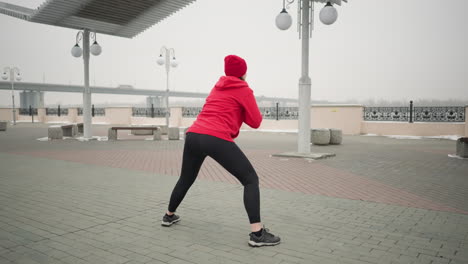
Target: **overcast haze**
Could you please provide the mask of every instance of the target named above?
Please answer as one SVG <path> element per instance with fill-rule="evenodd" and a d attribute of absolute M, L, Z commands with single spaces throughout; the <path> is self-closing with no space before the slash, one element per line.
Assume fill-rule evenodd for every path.
<path fill-rule="evenodd" d="M 468 17 L 465 13 L 468 8 L 468 2 L 461 0 L 446 1 L 368 0 L 350 0 L 348 4 L 338 7 L 339 19 L 334 25 L 326 26 L 318 22 L 318 12 L 324 5 L 316 4 L 315 28 L 311 41 L 310 64 L 310 75 L 312 79 L 312 99 L 334 101 L 374 99 L 398 100 L 435 99 L 457 99 L 468 100 L 468 56 L 466 48 L 468 44 Z M 281 31 L 276 28 L 274 21 L 282 6 L 282 0 L 199 0 L 131 40 L 98 34 L 98 40 L 104 51 L 99 57 L 91 57 L 90 85 L 115 87 L 119 84 L 129 84 L 142 89 L 165 89 L 165 69 L 155 63 L 162 45 L 175 48 L 179 66 L 171 71 L 171 90 L 208 93 L 223 71 L 223 59 L 225 55 L 236 54 L 245 58 L 248 64 L 248 82 L 257 95 L 297 98 L 298 92 L 298 80 L 300 76 L 300 44 L 296 27 L 297 18 L 296 3 L 292 4 L 289 11 L 293 18 L 293 26 L 287 31 Z M 25 82 L 42 82 L 44 77 L 46 82 L 66 84 L 83 84 L 83 61 L 71 56 L 70 51 L 75 42 L 76 30 L 67 29 L 32 23 L 0 14 L 0 67 L 13 65 L 20 67 Z M 58 93 L 46 93 L 46 104 L 81 104 L 82 96 L 78 94 Z M 93 95 L 93 103 L 116 102 L 141 102 L 145 97 Z M 2 0 L 36 9 L 44 0 Z M 11 105 L 11 94 L 7 91 L 0 91 L 0 105 Z"/>

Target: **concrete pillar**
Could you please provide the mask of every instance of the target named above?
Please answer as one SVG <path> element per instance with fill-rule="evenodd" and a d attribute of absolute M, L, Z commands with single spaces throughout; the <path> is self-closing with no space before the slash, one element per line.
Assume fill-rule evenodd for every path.
<path fill-rule="evenodd" d="M 178 140 L 180 139 L 179 128 L 177 127 L 170 127 L 169 130 L 168 139 L 171 140 Z"/>
<path fill-rule="evenodd" d="M 69 108 L 68 111 L 68 120 L 72 123 L 77 123 L 78 117 L 78 109 L 76 108 Z"/>
<path fill-rule="evenodd" d="M 168 133 L 168 127 L 164 125 L 160 126 L 159 127 L 162 135 L 167 135 Z"/>
<path fill-rule="evenodd" d="M 465 109 L 465 137 L 468 137 L 468 120 L 467 116 L 468 112 L 468 106 L 466 106 Z"/>
<path fill-rule="evenodd" d="M 38 122 L 46 123 L 47 122 L 46 109 L 44 108 L 38 108 L 38 114 L 37 118 Z"/>
<path fill-rule="evenodd" d="M 117 140 L 117 130 L 112 130 L 114 129 L 110 128 L 108 130 L 108 140 Z"/>
<path fill-rule="evenodd" d="M 162 133 L 161 129 L 157 129 L 159 130 L 154 130 L 153 140 L 161 140 L 161 137 Z"/>
<path fill-rule="evenodd" d="M 180 127 L 182 124 L 182 107 L 173 107 L 171 108 L 170 109 L 170 123 L 169 121 L 170 126 L 175 127 Z"/>

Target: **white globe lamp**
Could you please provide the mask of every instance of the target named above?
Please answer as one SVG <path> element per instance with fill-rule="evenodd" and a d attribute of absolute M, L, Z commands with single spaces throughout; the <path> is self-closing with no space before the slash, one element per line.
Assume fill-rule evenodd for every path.
<path fill-rule="evenodd" d="M 286 10 L 284 7 L 283 9 L 277 16 L 275 22 L 276 22 L 276 26 L 281 30 L 286 30 L 290 28 L 292 24 L 292 18 Z"/>
<path fill-rule="evenodd" d="M 96 40 L 90 48 L 90 52 L 95 56 L 97 56 L 101 54 L 102 50 L 101 46 L 97 43 L 97 42 Z"/>
<path fill-rule="evenodd" d="M 72 48 L 71 52 L 72 56 L 76 57 L 77 58 L 81 56 L 82 55 L 82 51 L 81 47 L 77 44 Z"/>
<path fill-rule="evenodd" d="M 319 17 L 322 23 L 326 25 L 330 25 L 336 22 L 338 15 L 337 11 L 329 1 L 324 8 L 320 11 Z"/>
<path fill-rule="evenodd" d="M 178 62 L 175 58 L 174 56 L 173 59 L 171 62 L 171 66 L 175 68 L 176 67 L 178 66 Z"/>
<path fill-rule="evenodd" d="M 165 61 L 165 60 L 162 55 L 160 55 L 157 60 L 157 64 L 160 65 L 164 65 Z"/>

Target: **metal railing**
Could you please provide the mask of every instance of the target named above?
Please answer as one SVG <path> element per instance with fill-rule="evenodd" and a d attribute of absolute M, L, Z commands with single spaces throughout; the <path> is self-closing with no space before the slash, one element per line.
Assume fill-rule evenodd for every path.
<path fill-rule="evenodd" d="M 63 116 L 61 115 L 67 116 L 68 114 L 68 108 L 61 108 L 60 105 L 56 108 L 46 108 L 46 115 L 49 116 Z"/>
<path fill-rule="evenodd" d="M 465 122 L 465 107 L 456 107 L 451 106 L 443 107 L 414 107 L 412 101 L 410 103 L 410 107 L 364 107 L 364 121 L 386 121 L 407 122 L 411 123 L 416 122 Z"/>
<path fill-rule="evenodd" d="M 281 107 L 278 106 L 274 107 L 259 107 L 261 113 L 264 119 L 277 120 L 297 120 L 299 116 L 299 111 L 298 107 Z"/>
<path fill-rule="evenodd" d="M 34 115 L 38 115 L 38 110 L 39 109 L 30 107 L 28 108 L 20 108 L 19 110 L 19 114 L 21 115 L 25 115 L 29 116 Z"/>
<path fill-rule="evenodd" d="M 276 106 L 278 107 L 258 107 L 264 119 L 283 120 L 297 120 L 299 115 L 298 107 L 282 107 Z M 182 116 L 186 118 L 196 118 L 201 111 L 203 107 L 184 107 L 182 110 Z"/>
<path fill-rule="evenodd" d="M 182 110 L 182 117 L 191 118 L 196 118 L 201 111 L 202 109 L 202 107 L 183 107 Z"/>
<path fill-rule="evenodd" d="M 152 107 L 148 108 L 134 107 L 132 109 L 132 116 L 141 117 L 149 117 L 153 118 L 158 117 L 165 117 L 167 112 L 166 108 L 156 108 Z M 170 112 L 169 115 L 170 117 Z"/>
<path fill-rule="evenodd" d="M 465 122 L 465 107 L 414 107 L 415 122 Z"/>
<path fill-rule="evenodd" d="M 105 110 L 105 108 L 95 108 L 93 104 L 91 109 L 92 117 L 97 116 L 104 116 L 106 115 Z M 82 116 L 83 114 L 83 108 L 77 108 L 78 116 Z"/>

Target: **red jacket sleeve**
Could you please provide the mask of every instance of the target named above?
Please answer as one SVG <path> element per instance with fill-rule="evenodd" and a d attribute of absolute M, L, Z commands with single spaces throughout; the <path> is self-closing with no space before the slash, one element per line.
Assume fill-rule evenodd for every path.
<path fill-rule="evenodd" d="M 259 127 L 261 124 L 262 120 L 262 116 L 256 102 L 256 100 L 252 91 L 249 91 L 248 95 L 243 99 L 241 103 L 244 109 L 244 122 L 251 127 L 255 129 Z"/>

